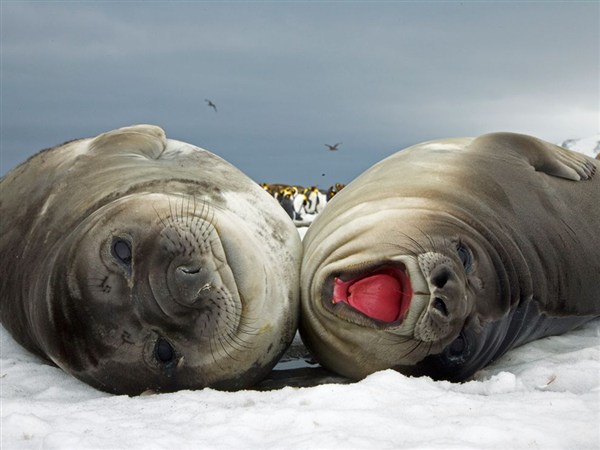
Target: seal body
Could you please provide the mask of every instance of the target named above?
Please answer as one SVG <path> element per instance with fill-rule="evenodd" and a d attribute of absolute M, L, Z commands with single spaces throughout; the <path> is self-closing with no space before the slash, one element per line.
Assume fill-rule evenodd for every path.
<path fill-rule="evenodd" d="M 179 141 L 167 139 L 162 129 L 147 124 L 114 130 L 94 138 L 73 141 L 37 154 L 5 176 L 0 182 L 1 322 L 21 345 L 98 389 L 123 394 L 209 387 L 231 390 L 249 387 L 267 375 L 293 338 L 297 326 L 299 302 L 298 282 L 301 246 L 296 229 L 276 201 L 240 171 L 214 154 Z"/>
<path fill-rule="evenodd" d="M 306 233 L 301 274 L 301 337 L 324 367 L 356 380 L 378 370 L 392 368 L 411 375 L 426 375 L 438 379 L 463 380 L 511 348 L 543 336 L 562 333 L 600 315 L 600 177 L 596 172 L 600 162 L 528 136 L 499 132 L 475 138 L 449 139 L 424 143 L 396 153 L 366 171 L 336 195 Z"/>

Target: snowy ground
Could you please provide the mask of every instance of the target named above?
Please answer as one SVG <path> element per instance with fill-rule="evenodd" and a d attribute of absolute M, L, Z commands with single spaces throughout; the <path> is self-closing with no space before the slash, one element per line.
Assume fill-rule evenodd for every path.
<path fill-rule="evenodd" d="M 325 385 L 309 388 L 285 388 L 268 392 L 246 391 L 227 393 L 209 389 L 139 397 L 114 396 L 97 391 L 56 368 L 45 364 L 22 348 L 0 326 L 1 449 L 112 449 L 287 448 L 292 449 L 331 448 L 525 449 L 600 449 L 600 319 L 565 335 L 543 339 L 514 350 L 476 375 L 474 381 L 458 384 L 433 381 L 427 378 L 410 378 L 392 371 L 379 372 L 358 383 L 347 385 Z"/>
<path fill-rule="evenodd" d="M 559 144 L 564 147 L 587 155 L 593 158 L 597 157 L 600 153 L 600 133 L 589 137 L 581 139 L 569 139 Z"/>
<path fill-rule="evenodd" d="M 350 385 L 323 385 L 311 388 L 287 388 L 265 392 L 244 391 L 233 393 L 220 392 L 209 389 L 140 397 L 114 396 L 96 391 L 56 368 L 44 364 L 16 344 L 4 329 L 0 330 L 2 353 L 1 363 L 2 449 L 88 449 L 92 449 L 290 448 L 305 449 L 312 448 L 551 449 L 600 449 L 600 319 L 566 335 L 543 339 L 514 350 L 496 363 L 478 374 L 475 380 L 461 384 L 433 381 L 427 378 L 409 378 L 392 371 L 379 372 L 358 383 Z"/>

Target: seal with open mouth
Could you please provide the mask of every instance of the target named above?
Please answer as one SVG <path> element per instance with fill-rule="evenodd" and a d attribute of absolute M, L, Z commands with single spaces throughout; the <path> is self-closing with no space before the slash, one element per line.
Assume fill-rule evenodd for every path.
<path fill-rule="evenodd" d="M 427 375 L 437 379 L 463 380 L 511 348 L 540 337 L 562 333 L 600 315 L 600 178 L 596 173 L 599 162 L 523 134 L 497 133 L 474 138 L 450 139 L 429 142 L 401 151 L 373 166 L 341 191 L 311 226 L 305 237 L 301 279 L 301 336 L 323 367 L 357 380 L 377 370 L 393 368 L 410 375 Z"/>
<path fill-rule="evenodd" d="M 3 324 L 20 344 L 96 388 L 114 393 L 126 394 L 210 387 L 232 390 L 252 386 L 271 370 L 294 337 L 297 326 L 299 302 L 298 282 L 301 245 L 296 229 L 277 202 L 240 171 L 212 153 L 166 137 L 163 130 L 155 126 L 141 125 L 115 130 L 90 139 L 76 140 L 39 153 L 6 175 L 0 182 L 0 316 Z"/>

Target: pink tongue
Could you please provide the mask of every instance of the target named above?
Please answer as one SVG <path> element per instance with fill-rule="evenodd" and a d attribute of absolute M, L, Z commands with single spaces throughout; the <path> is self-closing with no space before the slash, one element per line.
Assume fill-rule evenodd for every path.
<path fill-rule="evenodd" d="M 380 272 L 356 281 L 344 282 L 339 279 L 335 279 L 334 292 L 334 304 L 342 301 L 346 302 L 359 311 L 368 316 L 375 319 L 387 322 L 392 322 L 398 320 L 400 316 L 404 313 L 408 305 L 403 305 L 402 283 L 395 277 L 385 272 Z"/>

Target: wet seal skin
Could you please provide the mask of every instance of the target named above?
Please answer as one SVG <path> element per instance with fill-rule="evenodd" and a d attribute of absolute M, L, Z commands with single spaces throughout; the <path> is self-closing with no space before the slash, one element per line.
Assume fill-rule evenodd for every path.
<path fill-rule="evenodd" d="M 476 138 L 448 139 L 424 143 L 396 153 L 372 167 L 343 189 L 312 224 L 305 237 L 301 277 L 301 337 L 323 367 L 355 380 L 379 370 L 393 367 L 402 373 L 456 381 L 466 380 L 479 369 L 512 348 L 537 338 L 567 332 L 600 314 L 600 162 L 529 136 L 507 133 L 493 133 Z"/>
<path fill-rule="evenodd" d="M 301 244 L 295 227 L 275 200 L 235 167 L 215 155 L 183 142 L 167 139 L 161 127 L 140 125 L 110 131 L 94 138 L 77 140 L 41 152 L 7 174 L 0 182 L 0 274 L 0 315 L 3 325 L 22 346 L 92 386 L 111 393 L 135 395 L 148 391 L 160 392 L 209 387 L 234 390 L 252 386 L 268 374 L 292 340 L 297 328 L 299 301 L 298 284 Z"/>

